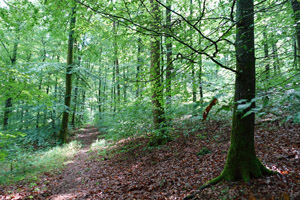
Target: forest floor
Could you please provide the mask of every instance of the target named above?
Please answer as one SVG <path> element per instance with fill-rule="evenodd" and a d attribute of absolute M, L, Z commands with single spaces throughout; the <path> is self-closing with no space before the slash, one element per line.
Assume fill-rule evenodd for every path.
<path fill-rule="evenodd" d="M 206 122 L 196 133 L 188 136 L 181 136 L 165 145 L 155 148 L 147 147 L 148 140 L 144 138 L 122 140 L 113 145 L 105 145 L 105 140 L 95 127 L 88 126 L 76 132 L 75 139 L 81 141 L 83 146 L 75 157 L 66 166 L 60 173 L 44 173 L 35 184 L 24 183 L 0 188 L 0 199 L 50 199 L 54 200 L 75 199 L 173 199 L 180 199 L 193 192 L 202 184 L 220 174 L 224 166 L 229 145 L 230 126 L 220 122 Z M 257 155 L 268 168 L 278 171 L 280 175 L 256 179 L 252 179 L 250 183 L 238 182 L 231 183 L 222 182 L 215 186 L 207 188 L 197 195 L 197 199 L 209 200 L 214 199 L 236 199 L 249 200 L 262 199 L 266 200 L 271 199 L 287 200 L 292 199 L 296 200 L 300 199 L 300 125 L 281 124 L 274 122 L 257 125 L 255 138 Z"/>

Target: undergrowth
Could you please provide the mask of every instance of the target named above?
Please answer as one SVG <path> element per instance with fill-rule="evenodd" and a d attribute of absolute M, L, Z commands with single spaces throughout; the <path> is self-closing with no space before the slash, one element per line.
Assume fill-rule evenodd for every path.
<path fill-rule="evenodd" d="M 50 172 L 62 168 L 67 160 L 71 159 L 77 152 L 81 145 L 76 140 L 70 143 L 63 146 L 56 147 L 46 150 L 42 150 L 34 152 L 22 152 L 15 156 L 14 160 L 6 160 L 0 162 L 0 185 L 6 185 L 13 184 L 20 181 L 28 181 L 37 180 L 39 175 L 46 172 Z"/>

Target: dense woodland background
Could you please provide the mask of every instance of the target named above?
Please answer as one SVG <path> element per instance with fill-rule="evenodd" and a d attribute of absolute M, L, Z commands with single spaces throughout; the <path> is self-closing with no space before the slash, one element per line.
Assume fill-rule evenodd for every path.
<path fill-rule="evenodd" d="M 254 115 L 256 115 L 255 124 L 270 127 L 277 125 L 293 131 L 297 146 L 292 146 L 299 155 L 299 135 L 300 113 L 300 3 L 296 0 L 279 0 L 239 1 L 217 0 L 210 1 L 200 0 L 137 0 L 123 1 L 107 0 L 103 1 L 91 0 L 0 0 L 0 115 L 1 119 L 0 138 L 0 184 L 9 184 L 39 176 L 30 174 L 35 170 L 38 174 L 45 171 L 45 166 L 50 169 L 58 167 L 68 157 L 67 153 L 74 155 L 79 144 L 72 142 L 62 148 L 62 144 L 70 142 L 76 131 L 88 124 L 98 128 L 101 134 L 105 134 L 105 139 L 113 143 L 125 138 L 146 138 L 145 148 L 154 149 L 176 140 L 185 141 L 190 137 L 196 137 L 204 141 L 208 136 L 201 132 L 204 128 L 212 126 L 209 130 L 212 134 L 217 131 L 212 124 L 230 125 L 234 116 L 233 130 L 237 127 L 244 127 L 238 122 L 250 124 L 250 141 L 254 140 Z M 221 179 L 229 180 L 244 179 L 247 183 L 250 177 L 256 177 L 255 170 L 250 171 L 248 176 L 238 172 L 233 176 L 222 173 Z M 211 109 L 205 122 L 203 113 L 207 107 L 216 97 L 217 103 Z M 200 148 L 198 154 L 204 155 L 215 149 Z M 43 157 L 51 151 L 53 157 Z M 221 135 L 213 137 L 215 142 Z M 220 181 L 213 178 L 213 184 Z M 283 131 L 275 134 L 287 134 Z M 259 175 L 264 175 L 264 168 Z M 61 151 L 59 155 L 54 151 Z M 41 160 L 35 161 L 38 156 Z"/>

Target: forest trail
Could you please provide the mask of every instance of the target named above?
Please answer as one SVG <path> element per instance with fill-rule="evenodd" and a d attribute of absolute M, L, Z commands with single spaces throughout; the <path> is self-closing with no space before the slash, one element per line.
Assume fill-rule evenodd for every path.
<path fill-rule="evenodd" d="M 75 136 L 71 139 L 78 141 L 82 144 L 82 147 L 75 156 L 56 178 L 58 181 L 51 184 L 50 189 L 49 199 L 58 200 L 71 199 L 75 198 L 77 188 L 81 186 L 83 181 L 85 169 L 86 169 L 86 163 L 89 157 L 89 152 L 91 144 L 95 141 L 100 133 L 97 128 L 89 125 L 85 126 L 87 127 L 75 131 Z"/>

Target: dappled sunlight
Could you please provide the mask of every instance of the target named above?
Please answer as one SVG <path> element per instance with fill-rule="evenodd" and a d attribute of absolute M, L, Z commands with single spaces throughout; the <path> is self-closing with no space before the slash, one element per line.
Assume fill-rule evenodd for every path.
<path fill-rule="evenodd" d="M 72 199 L 76 197 L 76 192 L 72 193 L 68 193 L 56 195 L 56 196 L 51 199 L 53 200 L 61 200 Z"/>

